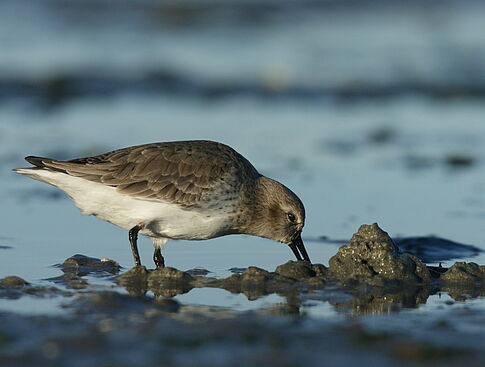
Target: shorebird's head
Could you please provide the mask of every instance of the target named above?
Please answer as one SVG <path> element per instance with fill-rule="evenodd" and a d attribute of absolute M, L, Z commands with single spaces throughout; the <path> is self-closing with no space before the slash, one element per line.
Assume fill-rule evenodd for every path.
<path fill-rule="evenodd" d="M 251 234 L 267 238 L 289 245 L 293 251 L 298 260 L 304 259 L 310 261 L 302 240 L 301 235 L 302 230 L 305 223 L 305 210 L 303 204 L 296 194 L 286 187 L 278 182 L 263 176 L 259 180 L 257 208 L 252 223 L 253 228 Z"/>

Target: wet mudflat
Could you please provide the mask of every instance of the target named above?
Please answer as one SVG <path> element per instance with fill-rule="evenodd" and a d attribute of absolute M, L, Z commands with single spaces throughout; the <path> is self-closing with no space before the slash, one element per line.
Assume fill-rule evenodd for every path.
<path fill-rule="evenodd" d="M 474 263 L 458 262 L 449 268 L 427 266 L 416 256 L 402 252 L 386 232 L 375 225 L 362 225 L 356 234 L 329 261 L 329 266 L 293 261 L 280 265 L 273 271 L 252 267 L 231 270 L 232 275 L 223 278 L 211 277 L 211 272 L 201 268 L 184 271 L 169 267 L 152 270 L 142 266 L 123 271 L 116 261 L 75 255 L 57 266 L 64 274 L 47 280 L 53 285 L 43 286 L 32 284 L 15 275 L 0 280 L 0 297 L 4 299 L 20 299 L 24 297 L 61 299 L 62 316 L 48 315 L 29 316 L 8 312 L 0 313 L 0 360 L 4 366 L 109 365 L 131 366 L 150 365 L 229 365 L 268 364 L 291 365 L 326 362 L 343 365 L 359 361 L 379 366 L 438 363 L 445 366 L 481 366 L 484 360 L 485 314 L 482 301 L 485 296 L 485 267 Z M 238 311 L 232 308 L 189 304 L 176 298 L 197 289 L 220 288 L 233 294 L 241 294 L 253 301 L 276 293 L 281 299 L 277 302 L 245 311 Z M 446 299 L 424 312 L 418 312 L 432 297 L 442 294 Z M 316 313 L 322 303 L 328 303 L 337 313 L 332 317 Z M 92 284 L 87 276 L 105 279 L 103 286 Z"/>
<path fill-rule="evenodd" d="M 1 359 L 4 366 L 59 366 L 63 365 L 124 366 L 172 365 L 189 366 L 228 365 L 245 366 L 249 364 L 282 365 L 299 365 L 303 363 L 334 363 L 339 366 L 356 363 L 371 363 L 375 366 L 437 364 L 445 366 L 483 365 L 483 345 L 479 340 L 484 335 L 473 329 L 473 324 L 481 321 L 475 309 L 442 311 L 433 319 L 418 314 L 397 322 L 396 318 L 383 317 L 371 322 L 365 319 L 338 324 L 317 319 L 248 313 L 238 315 L 210 310 L 199 311 L 187 308 L 174 313 L 173 307 L 121 296 L 117 293 L 87 296 L 77 301 L 76 314 L 68 318 L 38 317 L 0 314 L 2 339 Z M 461 326 L 470 326 L 472 330 L 458 330 L 451 326 L 458 316 L 462 319 Z M 405 322 L 413 326 L 404 330 L 398 325 Z M 28 329 L 29 335 L 18 331 Z"/>

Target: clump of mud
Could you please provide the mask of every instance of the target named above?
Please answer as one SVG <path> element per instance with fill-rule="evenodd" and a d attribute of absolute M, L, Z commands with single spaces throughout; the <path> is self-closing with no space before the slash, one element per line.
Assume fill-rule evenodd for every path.
<path fill-rule="evenodd" d="M 131 269 L 125 273 L 114 278 L 119 284 L 125 287 L 130 294 L 135 295 L 143 295 L 149 290 L 153 292 L 156 297 L 173 297 L 180 294 L 186 293 L 195 287 L 194 283 L 195 278 L 187 272 L 182 271 L 171 267 L 167 267 L 154 270 L 148 270 L 143 266 L 139 266 Z"/>
<path fill-rule="evenodd" d="M 414 308 L 426 302 L 429 296 L 439 291 L 445 291 L 455 300 L 464 300 L 485 295 L 485 267 L 472 263 L 458 262 L 450 268 L 427 266 L 414 255 L 403 253 L 384 230 L 376 224 L 362 225 L 349 242 L 338 250 L 337 254 L 331 258 L 329 267 L 304 261 L 289 261 L 270 271 L 252 266 L 245 269 L 233 269 L 233 274 L 223 279 L 210 277 L 210 272 L 205 269 L 180 270 L 170 267 L 152 270 L 139 265 L 117 276 L 120 266 L 114 260 L 92 258 L 82 255 L 75 255 L 67 259 L 59 266 L 65 274 L 48 280 L 62 285 L 64 289 L 36 286 L 15 275 L 0 280 L 0 298 L 17 298 L 27 295 L 39 296 L 54 295 L 70 296 L 86 294 L 95 295 L 103 291 L 92 287 L 85 275 L 103 277 L 116 283 L 107 285 L 104 290 L 111 290 L 118 285 L 124 287 L 130 294 L 148 302 L 155 302 L 160 307 L 176 311 L 180 307 L 169 302 L 172 297 L 189 292 L 195 288 L 220 288 L 235 294 L 244 294 L 250 301 L 271 294 L 277 294 L 287 300 L 274 312 L 297 313 L 305 302 L 315 300 L 326 301 L 338 308 L 352 309 L 359 313 L 379 313 L 392 311 L 401 307 Z M 126 301 L 110 293 L 113 307 Z M 89 300 L 94 308 L 103 299 L 94 297 Z"/>
<path fill-rule="evenodd" d="M 474 283 L 481 282 L 485 281 L 485 266 L 481 266 L 475 263 L 457 262 L 444 273 L 439 277 L 441 281 L 445 282 L 464 283 Z"/>
<path fill-rule="evenodd" d="M 99 276 L 101 276 L 117 274 L 121 268 L 119 264 L 115 261 L 110 259 L 100 259 L 78 254 L 76 254 L 67 259 L 61 264 L 55 265 L 62 270 L 64 274 L 60 276 L 47 279 L 52 282 L 65 285 L 68 288 L 77 290 L 87 288 L 90 284 L 84 279 L 82 277 L 89 274 Z"/>
<path fill-rule="evenodd" d="M 403 254 L 394 243 L 387 233 L 375 223 L 371 225 L 363 225 L 359 228 L 358 232 L 353 235 L 349 243 L 343 246 L 338 250 L 337 254 L 330 259 L 329 264 L 329 274 L 333 277 L 341 281 L 363 283 L 381 286 L 402 283 L 429 283 L 431 280 L 431 276 L 426 266 L 415 256 L 408 254 Z"/>
<path fill-rule="evenodd" d="M 64 273 L 73 273 L 77 275 L 85 275 L 89 273 L 97 273 L 104 272 L 113 274 L 117 274 L 121 268 L 119 264 L 115 261 L 110 259 L 99 259 L 82 255 L 80 254 L 76 254 L 69 258 L 64 261 L 60 266 Z"/>
<path fill-rule="evenodd" d="M 125 288 L 130 294 L 135 296 L 144 295 L 148 289 L 148 281 L 149 271 L 143 266 L 139 266 L 133 268 L 122 274 L 114 278 L 117 282 Z"/>
<path fill-rule="evenodd" d="M 384 230 L 376 224 L 362 225 L 349 242 L 338 250 L 337 254 L 331 258 L 329 269 L 321 264 L 311 264 L 305 261 L 290 261 L 277 267 L 274 272 L 256 267 L 240 269 L 229 277 L 221 279 L 209 277 L 207 270 L 199 271 L 190 270 L 186 272 L 169 267 L 156 270 L 148 270 L 143 267 L 136 267 L 114 279 L 134 295 L 143 295 L 150 290 L 157 297 L 171 297 L 188 292 L 194 288 L 220 288 L 236 294 L 242 293 L 252 300 L 274 293 L 292 300 L 292 306 L 299 303 L 298 299 L 317 299 L 322 297 L 338 307 L 351 307 L 364 312 L 382 312 L 391 310 L 396 305 L 407 307 L 417 307 L 425 302 L 430 295 L 446 285 L 446 290 L 457 299 L 463 298 L 465 294 L 482 295 L 485 287 L 485 267 L 474 264 L 458 263 L 449 269 L 438 267 L 428 267 L 414 255 L 403 253 Z M 336 302 L 326 298 L 325 290 L 336 287 L 353 299 L 337 296 Z M 309 295 L 319 290 L 317 297 Z"/>
<path fill-rule="evenodd" d="M 194 286 L 192 285 L 194 278 L 189 273 L 170 267 L 164 267 L 150 272 L 148 279 L 148 288 L 153 291 L 156 296 L 170 297 L 190 291 Z"/>
<path fill-rule="evenodd" d="M 29 283 L 23 279 L 17 276 L 8 276 L 0 280 L 0 286 L 4 289 L 21 289 L 28 285 L 29 285 Z"/>
<path fill-rule="evenodd" d="M 28 282 L 22 278 L 17 276 L 8 276 L 0 280 L 0 298 L 11 299 L 18 299 L 24 296 L 28 295 L 37 297 L 41 297 L 63 295 L 67 295 L 67 293 L 53 287 L 36 286 Z"/>
<path fill-rule="evenodd" d="M 277 291 L 273 288 L 278 285 L 281 287 L 290 281 L 286 278 L 257 267 L 249 267 L 242 273 L 238 274 L 234 274 L 224 279 L 219 279 L 208 283 L 207 285 L 212 287 L 225 289 L 232 293 L 243 293 L 251 300 L 267 294 L 276 292 Z"/>
<path fill-rule="evenodd" d="M 206 272 L 190 270 L 186 272 L 170 267 L 154 270 L 148 270 L 144 267 L 136 267 L 119 276 L 115 277 L 116 281 L 127 289 L 129 293 L 140 295 L 150 290 L 157 296 L 170 297 L 188 292 L 192 289 L 205 287 L 226 289 L 232 293 L 243 293 L 250 299 L 255 299 L 265 295 L 274 293 L 285 294 L 303 288 L 319 288 L 325 284 L 324 274 L 326 274 L 327 268 L 320 264 L 313 265 L 304 261 L 290 261 L 277 267 L 274 272 L 255 267 L 250 267 L 239 273 L 234 274 L 224 279 L 218 279 L 205 276 Z"/>
<path fill-rule="evenodd" d="M 340 283 L 350 287 L 354 284 L 363 284 L 373 286 L 393 286 L 397 285 L 410 287 L 423 286 L 428 289 L 432 283 L 434 287 L 440 287 L 446 285 L 447 289 L 454 288 L 453 294 L 462 294 L 458 289 L 465 287 L 468 291 L 471 287 L 485 289 L 485 267 L 474 263 L 457 262 L 450 268 L 427 266 L 414 255 L 403 253 L 386 232 L 375 223 L 371 225 L 362 225 L 349 242 L 338 250 L 337 254 L 330 259 L 327 277 L 336 279 Z M 426 243 L 430 243 L 435 252 L 436 241 L 418 241 L 425 251 Z M 456 244 L 440 241 L 453 250 L 456 250 Z M 482 294 L 482 290 L 477 293 Z"/>

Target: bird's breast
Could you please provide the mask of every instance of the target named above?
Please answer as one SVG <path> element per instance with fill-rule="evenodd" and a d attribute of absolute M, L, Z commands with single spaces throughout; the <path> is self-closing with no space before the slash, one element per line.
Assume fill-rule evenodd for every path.
<path fill-rule="evenodd" d="M 217 237 L 231 233 L 234 225 L 234 217 L 230 208 L 220 208 L 212 210 L 184 209 L 176 208 L 165 208 L 158 215 L 145 224 L 146 234 L 157 237 L 165 237 L 177 239 L 196 240 L 203 240 Z M 143 230 L 141 233 L 145 234 Z"/>

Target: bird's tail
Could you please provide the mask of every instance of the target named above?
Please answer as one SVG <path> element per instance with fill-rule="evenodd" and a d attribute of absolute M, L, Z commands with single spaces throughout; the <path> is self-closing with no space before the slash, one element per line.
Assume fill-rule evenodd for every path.
<path fill-rule="evenodd" d="M 46 167 L 44 162 L 48 162 L 52 161 L 52 159 L 40 157 L 33 156 L 29 156 L 24 159 L 33 165 L 35 167 L 23 168 L 14 168 L 13 171 L 19 174 L 21 174 L 37 180 L 49 183 L 45 178 L 46 174 L 50 169 Z"/>

